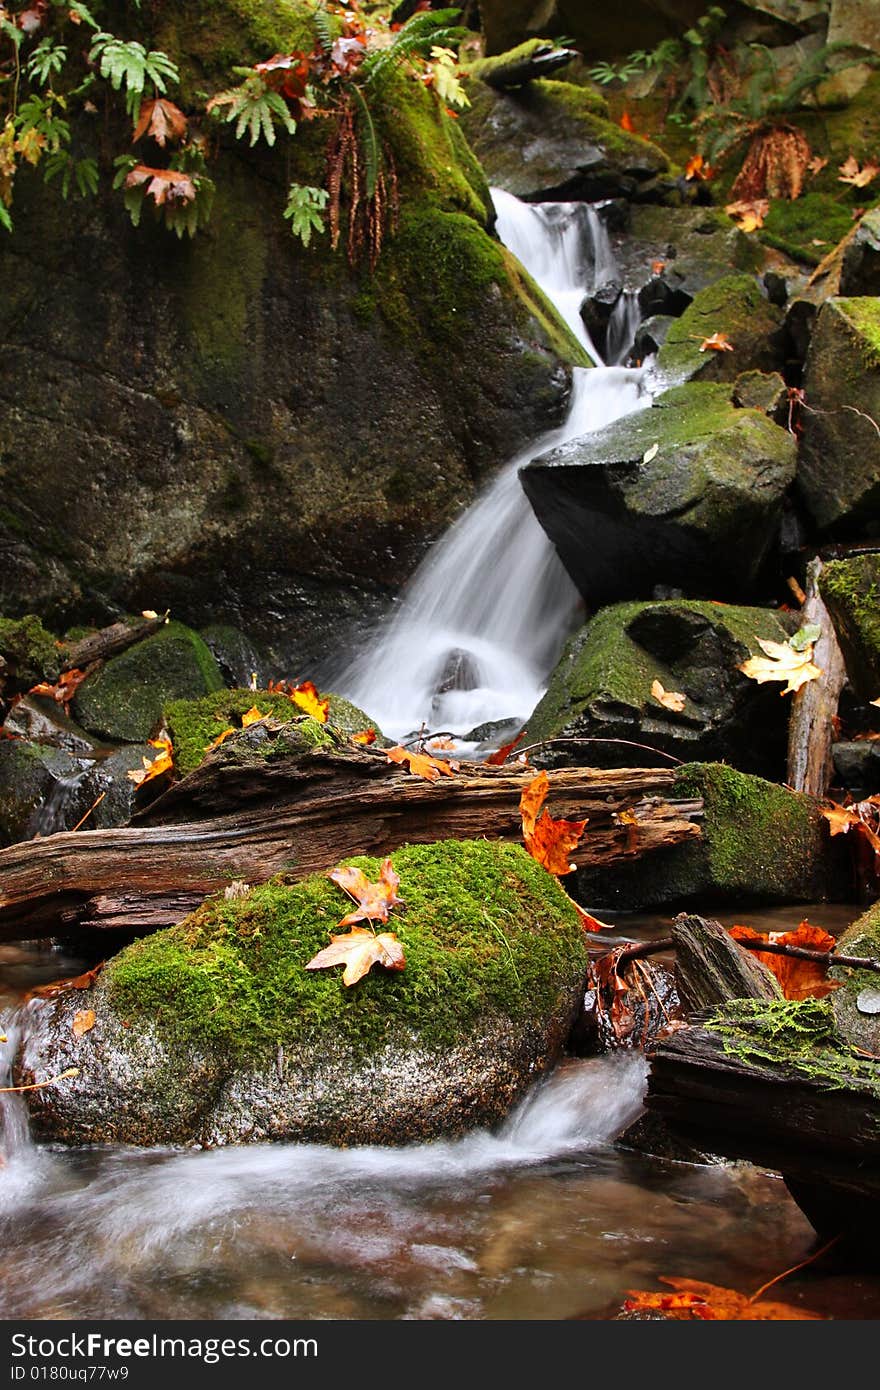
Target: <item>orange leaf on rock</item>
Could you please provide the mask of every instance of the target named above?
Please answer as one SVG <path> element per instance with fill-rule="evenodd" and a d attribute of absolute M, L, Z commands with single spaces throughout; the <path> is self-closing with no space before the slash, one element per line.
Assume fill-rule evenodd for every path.
<path fill-rule="evenodd" d="M 726 334 L 722 332 L 717 332 L 705 338 L 700 343 L 700 351 L 734 351 L 734 346 L 729 340 Z"/>
<path fill-rule="evenodd" d="M 351 932 L 341 936 L 331 938 L 331 945 L 318 952 L 304 968 L 311 970 L 328 968 L 338 964 L 346 964 L 342 982 L 347 986 L 355 984 L 376 964 L 392 970 L 403 970 L 406 964 L 403 947 L 393 933 L 374 934 L 370 929 L 354 928 Z"/>
<path fill-rule="evenodd" d="M 545 770 L 537 774 L 523 789 L 520 799 L 520 809 L 525 847 L 531 855 L 551 873 L 557 875 L 566 875 L 575 868 L 569 857 L 571 852 L 578 844 L 587 821 L 571 821 L 553 818 L 547 809 L 541 810 L 549 788 L 549 777 Z"/>
<path fill-rule="evenodd" d="M 689 181 L 706 181 L 714 178 L 715 169 L 706 163 L 702 155 L 696 154 L 687 161 L 685 168 L 685 179 Z"/>
<path fill-rule="evenodd" d="M 673 712 L 680 712 L 684 710 L 686 703 L 686 697 L 683 693 L 666 691 L 660 681 L 656 679 L 652 682 L 651 695 L 665 708 Z"/>
<path fill-rule="evenodd" d="M 74 668 L 67 671 L 62 672 L 56 684 L 41 682 L 31 688 L 28 693 L 47 696 L 63 706 L 68 714 L 70 703 L 78 688 L 87 677 L 89 672 Z"/>
<path fill-rule="evenodd" d="M 630 1291 L 623 1307 L 628 1311 L 660 1311 L 671 1320 L 822 1320 L 822 1315 L 782 1303 L 759 1301 L 752 1302 L 750 1298 L 731 1289 L 696 1280 L 660 1276 L 661 1282 L 669 1285 L 676 1291 L 671 1294 L 643 1291 Z"/>
<path fill-rule="evenodd" d="M 74 1015 L 72 1023 L 72 1030 L 77 1037 L 81 1037 L 95 1026 L 96 1016 L 94 1009 L 83 1009 L 77 1011 Z"/>
<path fill-rule="evenodd" d="M 747 233 L 761 228 L 769 211 L 769 199 L 752 199 L 733 202 L 725 206 L 725 211 L 736 223 L 740 231 Z"/>
<path fill-rule="evenodd" d="M 329 708 L 329 697 L 322 700 L 315 685 L 310 681 L 304 681 L 290 690 L 290 699 L 309 715 L 321 723 L 327 723 Z"/>
<path fill-rule="evenodd" d="M 757 950 L 749 952 L 766 966 L 776 978 L 785 997 L 794 1000 L 823 997 L 839 987 L 840 983 L 827 979 L 827 963 L 765 953 Z M 794 931 L 761 933 L 741 924 L 730 927 L 730 935 L 737 941 L 751 940 L 804 948 L 824 952 L 833 952 L 837 940 L 824 930 L 804 920 Z"/>
<path fill-rule="evenodd" d="M 337 925 L 344 926 L 363 920 L 386 922 L 392 907 L 403 905 L 403 900 L 396 894 L 400 879 L 393 867 L 389 856 L 381 864 L 379 881 L 370 881 L 359 867 L 353 866 L 340 866 L 329 872 L 327 876 L 351 896 L 358 905 L 358 909 L 346 915 Z"/>
<path fill-rule="evenodd" d="M 173 771 L 173 746 L 171 740 L 164 737 L 148 740 L 150 746 L 159 750 L 157 757 L 152 760 L 142 757 L 143 769 L 129 771 L 126 776 L 134 782 L 136 786 L 140 786 L 166 773 Z"/>
<path fill-rule="evenodd" d="M 392 748 L 384 750 L 387 758 L 391 761 L 399 764 L 408 763 L 410 772 L 432 782 L 436 782 L 442 775 L 451 777 L 461 764 L 454 760 L 438 760 L 426 754 L 420 754 L 398 745 Z"/>

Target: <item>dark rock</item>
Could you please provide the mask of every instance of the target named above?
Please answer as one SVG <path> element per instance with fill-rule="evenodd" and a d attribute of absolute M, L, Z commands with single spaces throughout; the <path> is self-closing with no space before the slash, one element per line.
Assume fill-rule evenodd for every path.
<path fill-rule="evenodd" d="M 702 1165 L 712 1165 L 725 1161 L 721 1158 L 696 1146 L 691 1140 L 677 1134 L 664 1118 L 653 1111 L 645 1111 L 615 1141 L 616 1147 L 671 1161 Z"/>
<path fill-rule="evenodd" d="M 849 1044 L 876 1057 L 880 1054 L 880 1014 L 871 1006 L 865 1008 L 865 993 L 869 1000 L 880 986 L 880 973 L 833 965 L 829 971 L 830 977 L 840 981 L 840 987 L 831 994 L 830 998 L 838 1029 Z M 880 905 L 875 904 L 849 927 L 838 940 L 836 951 L 850 955 L 880 961 Z"/>
<path fill-rule="evenodd" d="M 656 370 L 660 378 L 672 384 L 698 379 L 705 382 L 734 381 L 742 372 L 756 369 L 763 372 L 781 370 L 784 364 L 783 316 L 778 308 L 769 302 L 754 275 L 727 275 L 700 291 L 678 321 L 671 327 L 658 357 Z M 701 342 L 715 334 L 724 334 L 733 350 L 702 350 Z"/>
<path fill-rule="evenodd" d="M 672 932 L 676 958 L 675 977 L 681 1004 L 688 1015 L 722 1006 L 733 1000 L 747 999 L 776 1000 L 783 998 L 780 986 L 772 972 L 757 957 L 740 946 L 719 922 L 693 914 L 681 913 L 675 919 Z"/>
<path fill-rule="evenodd" d="M 795 474 L 795 439 L 757 410 L 734 409 L 725 387 L 696 384 L 663 393 L 650 410 L 640 411 L 535 458 L 519 474 L 535 512 L 576 585 L 591 606 L 650 592 L 656 583 L 672 584 L 690 594 L 737 599 L 755 591 L 760 572 L 778 530 L 784 495 Z"/>
<path fill-rule="evenodd" d="M 67 779 L 75 778 L 82 772 L 83 763 L 62 748 L 5 739 L 0 741 L 0 845 L 5 846 L 29 838 L 40 830 L 40 814 L 51 798 L 55 789 Z"/>
<path fill-rule="evenodd" d="M 789 285 L 787 277 L 777 271 L 769 270 L 762 275 L 762 283 L 767 294 L 768 300 L 777 307 L 784 308 L 789 298 Z"/>
<path fill-rule="evenodd" d="M 751 681 L 736 668 L 750 655 L 759 655 L 758 637 L 783 642 L 789 635 L 784 617 L 768 610 L 688 601 L 626 603 L 603 610 L 570 639 L 543 696 L 525 727 L 524 744 L 557 738 L 608 739 L 608 743 L 561 745 L 531 755 L 546 766 L 583 762 L 599 766 L 625 766 L 650 761 L 666 763 L 665 753 L 686 761 L 724 759 L 747 769 L 781 775 L 785 762 L 788 712 L 774 688 Z M 666 690 L 686 696 L 682 712 L 667 710 L 651 692 L 655 680 Z M 643 744 L 637 751 L 616 738 Z M 662 755 L 653 761 L 647 748 L 659 749 Z"/>
<path fill-rule="evenodd" d="M 650 356 L 656 354 L 665 341 L 674 318 L 666 315 L 652 315 L 641 323 L 635 334 L 633 346 L 633 355 L 640 363 Z"/>
<path fill-rule="evenodd" d="M 872 740 L 839 741 L 832 745 L 832 759 L 836 775 L 842 785 L 852 793 L 854 800 L 861 800 L 880 791 L 880 743 Z"/>
<path fill-rule="evenodd" d="M 798 487 L 818 528 L 842 535 L 876 534 L 880 499 L 880 473 L 877 468 L 878 426 L 880 419 L 880 303 L 874 297 L 828 299 L 819 312 L 809 349 L 804 377 L 804 387 L 808 408 L 803 415 L 804 431 L 798 460 Z"/>
<path fill-rule="evenodd" d="M 245 687 L 249 685 L 255 674 L 259 688 L 264 689 L 269 679 L 286 679 L 288 674 L 269 668 L 268 658 L 246 633 L 237 628 L 222 624 L 213 624 L 201 629 L 199 634 L 214 657 L 224 682 L 228 687 Z"/>
<path fill-rule="evenodd" d="M 785 318 L 785 331 L 791 354 L 802 365 L 807 357 L 818 310 L 816 304 L 803 298 L 794 298 L 788 306 Z"/>
<path fill-rule="evenodd" d="M 839 294 L 846 297 L 857 296 L 880 296 L 880 208 L 871 208 L 862 218 L 854 234 L 845 249 L 840 273 Z"/>
<path fill-rule="evenodd" d="M 599 286 L 583 300 L 580 310 L 580 315 L 589 336 L 603 360 L 607 359 L 606 346 L 609 325 L 615 308 L 623 292 L 623 286 L 620 280 L 610 279 Z"/>
<path fill-rule="evenodd" d="M 658 1034 L 673 1020 L 681 1016 L 679 993 L 673 972 L 655 961 L 643 960 L 630 964 L 623 973 L 628 986 L 624 1001 L 632 1016 L 632 1026 L 621 1038 L 615 1034 L 610 1012 L 614 999 L 599 998 L 601 989 L 593 975 L 570 1034 L 567 1049 L 576 1056 L 589 1056 L 621 1049 L 643 1049 L 650 1046 Z"/>
<path fill-rule="evenodd" d="M 661 207 L 648 204 L 628 206 L 626 224 L 613 239 L 614 252 L 626 285 L 639 290 L 639 304 L 645 316 L 656 313 L 680 316 L 697 294 L 726 276 L 756 268 L 755 246 L 720 209 L 705 207 Z"/>
<path fill-rule="evenodd" d="M 489 54 L 501 53 L 535 34 L 551 36 L 565 35 L 575 39 L 591 57 L 615 58 L 637 48 L 650 48 L 665 38 L 677 37 L 706 12 L 705 0 L 632 0 L 624 7 L 612 11 L 595 5 L 585 6 L 575 0 L 480 0 L 480 14 Z"/>
<path fill-rule="evenodd" d="M 781 375 L 775 372 L 771 373 L 756 371 L 750 371 L 742 374 L 735 379 L 732 398 L 735 406 L 760 410 L 777 424 L 786 427 L 789 422 L 790 407 L 788 389 Z"/>
<path fill-rule="evenodd" d="M 49 697 L 27 694 L 20 699 L 9 712 L 3 726 L 6 733 L 33 742 L 50 744 L 72 754 L 88 757 L 95 756 L 99 745 L 98 741 L 66 714 L 61 705 Z"/>
<path fill-rule="evenodd" d="M 849 680 L 855 693 L 867 702 L 880 697 L 880 553 L 866 552 L 843 559 L 829 561 L 823 566 L 819 581 L 821 596 L 830 614 L 843 653 Z"/>

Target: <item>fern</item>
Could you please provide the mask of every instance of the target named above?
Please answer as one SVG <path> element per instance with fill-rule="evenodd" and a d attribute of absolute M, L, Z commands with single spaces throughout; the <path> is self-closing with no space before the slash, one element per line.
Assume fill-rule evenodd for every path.
<path fill-rule="evenodd" d="M 353 84 L 352 91 L 358 105 L 361 119 L 362 141 L 365 169 L 365 189 L 367 200 L 374 196 L 380 171 L 381 159 L 381 152 L 375 127 L 369 107 L 361 91 Z"/>
<path fill-rule="evenodd" d="M 273 146 L 276 138 L 275 123 L 281 125 L 291 135 L 295 133 L 297 125 L 281 95 L 270 89 L 258 74 L 250 74 L 241 85 L 217 94 L 207 104 L 207 110 L 226 123 L 235 122 L 235 137 L 240 140 L 246 133 L 250 133 L 250 144 L 252 148 L 262 135 L 269 146 Z"/>
<path fill-rule="evenodd" d="M 96 31 L 100 32 L 100 27 L 87 7 L 78 0 L 73 0 L 67 6 L 71 17 L 75 16 L 89 27 Z"/>
<path fill-rule="evenodd" d="M 324 217 L 329 195 L 326 189 L 318 188 L 294 183 L 290 186 L 288 200 L 283 216 L 291 221 L 291 233 L 300 239 L 304 247 L 309 247 L 312 231 L 323 231 L 325 227 Z"/>
<path fill-rule="evenodd" d="M 377 50 L 367 56 L 360 68 L 363 86 L 376 92 L 402 64 L 414 58 L 428 58 L 431 48 L 457 46 L 466 35 L 468 30 L 450 23 L 461 13 L 457 8 L 431 11 L 420 11 L 413 15 L 396 35 L 392 43 L 386 48 Z"/>
<path fill-rule="evenodd" d="M 319 44 L 324 54 L 329 56 L 333 50 L 334 38 L 330 18 L 322 2 L 313 13 L 313 22 Z"/>
<path fill-rule="evenodd" d="M 45 98 L 34 93 L 21 103 L 15 122 L 17 135 L 16 140 L 17 147 L 44 149 L 51 154 L 70 142 L 70 128 L 68 122 L 55 111 L 56 102 L 60 103 L 62 99 L 51 93 Z M 30 163 L 37 163 L 36 159 L 27 154 Z M 28 136 L 35 137 L 29 141 Z"/>
<path fill-rule="evenodd" d="M 141 102 L 145 85 L 149 81 L 159 93 L 166 93 L 166 82 L 178 83 L 180 71 L 166 53 L 156 50 L 146 51 L 143 45 L 135 41 L 125 42 L 106 32 L 100 32 L 93 43 L 88 59 L 98 64 L 100 75 L 109 81 L 114 90 L 125 90 L 127 111 L 132 120 L 136 118 Z"/>
<path fill-rule="evenodd" d="M 93 158 L 74 159 L 67 150 L 60 149 L 47 157 L 44 167 L 44 180 L 47 184 L 60 174 L 62 197 L 67 200 L 73 184 L 81 197 L 93 196 L 97 193 L 98 183 L 98 164 Z"/>
<path fill-rule="evenodd" d="M 63 45 L 56 45 L 50 38 L 44 38 L 33 51 L 26 65 L 26 72 L 31 81 L 45 87 L 53 75 L 59 73 L 65 64 L 67 57 L 67 48 Z"/>

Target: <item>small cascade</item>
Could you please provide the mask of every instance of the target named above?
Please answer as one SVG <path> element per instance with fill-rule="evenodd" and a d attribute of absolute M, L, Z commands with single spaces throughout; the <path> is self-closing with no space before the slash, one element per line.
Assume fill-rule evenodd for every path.
<path fill-rule="evenodd" d="M 541 697 L 548 675 L 573 624 L 581 599 L 534 515 L 518 479 L 518 469 L 539 454 L 650 404 L 641 371 L 615 365 L 575 370 L 567 421 L 508 462 L 485 492 L 435 545 L 405 590 L 395 614 L 376 640 L 344 670 L 328 676 L 328 684 L 369 711 L 388 735 L 401 740 L 426 724 L 432 730 L 451 730 L 461 739 L 486 721 L 525 721 Z M 599 359 L 579 313 L 586 291 L 613 278 L 617 269 L 604 225 L 593 207 L 580 203 L 527 204 L 500 190 L 493 190 L 499 236 L 533 276 L 594 360 Z M 609 335 L 621 357 L 632 343 L 635 298 L 624 294 Z"/>
<path fill-rule="evenodd" d="M 26 1178 L 28 1163 L 33 1147 L 29 1132 L 27 1110 L 22 1095 L 13 1093 L 3 1093 L 2 1088 L 13 1086 L 12 1063 L 21 1035 L 21 1009 L 17 1007 L 4 1007 L 2 994 L 0 996 L 0 1037 L 5 1036 L 6 1041 L 0 1041 L 0 1168 L 2 1172 L 2 1195 L 5 1199 L 12 1188 L 16 1188 L 18 1175 Z M 0 1209 L 4 1205 L 0 1199 Z"/>
<path fill-rule="evenodd" d="M 619 364 L 625 361 L 633 346 L 636 333 L 641 321 L 641 312 L 636 291 L 624 289 L 621 293 L 613 309 L 608 326 L 606 342 L 606 358 L 609 363 Z"/>
<path fill-rule="evenodd" d="M 71 828 L 68 822 L 73 819 L 71 809 L 77 800 L 80 787 L 94 765 L 92 761 L 88 759 L 73 773 L 57 779 L 45 801 L 35 811 L 29 821 L 28 830 L 31 837 L 39 836 L 44 837 Z"/>

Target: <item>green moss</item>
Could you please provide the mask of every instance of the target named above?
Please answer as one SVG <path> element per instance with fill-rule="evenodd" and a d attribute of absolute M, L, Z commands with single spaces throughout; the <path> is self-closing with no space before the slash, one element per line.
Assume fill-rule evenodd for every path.
<path fill-rule="evenodd" d="M 127 1020 L 153 1019 L 168 1039 L 198 1048 L 216 1046 L 240 1056 L 273 1055 L 279 1043 L 288 1048 L 332 1034 L 366 1054 L 401 1035 L 413 1033 L 424 1047 L 451 1044 L 487 1012 L 496 1011 L 518 1020 L 550 1013 L 558 1001 L 560 979 L 571 980 L 586 961 L 584 939 L 575 910 L 557 882 L 519 847 L 494 842 L 451 842 L 405 846 L 392 855 L 404 905 L 394 910 L 386 929 L 394 931 L 407 952 L 404 972 L 373 971 L 354 987 L 343 986 L 340 969 L 307 971 L 306 964 L 324 945 L 351 904 L 344 892 L 321 875 L 290 886 L 276 879 L 231 902 L 215 896 L 177 926 L 129 946 L 111 961 L 105 976 L 114 1008 Z M 375 881 L 380 860 L 362 857 L 350 861 Z"/>
<path fill-rule="evenodd" d="M 493 75 L 527 61 L 538 51 L 553 41 L 533 37 L 505 53 L 477 59 L 464 67 L 464 73 L 467 79 L 490 84 Z M 576 110 L 608 118 L 608 103 L 599 91 L 585 76 L 582 63 L 576 58 L 569 65 L 557 70 L 554 83 L 574 85 L 583 93 L 583 98 L 577 102 Z M 540 82 L 547 79 L 536 79 Z"/>
<path fill-rule="evenodd" d="M 856 691 L 863 699 L 870 700 L 880 697 L 880 558 L 872 553 L 826 563 L 820 577 L 820 592 L 829 610 L 846 660 L 848 675 Z"/>
<path fill-rule="evenodd" d="M 404 203 L 417 197 L 422 204 L 467 213 L 484 227 L 492 207 L 488 183 L 481 167 L 462 134 L 457 122 L 446 115 L 430 92 L 403 73 L 387 85 L 380 102 L 375 102 L 374 119 L 391 148 Z"/>
<path fill-rule="evenodd" d="M 56 679 L 64 663 L 64 648 L 43 626 L 39 618 L 34 615 L 27 615 L 20 619 L 0 618 L 0 652 L 17 686 L 24 687 L 34 684 L 45 677 Z"/>
<path fill-rule="evenodd" d="M 806 264 L 815 266 L 852 227 L 852 208 L 840 203 L 839 196 L 818 192 L 809 192 L 794 200 L 777 199 L 772 201 L 760 233 L 761 241 Z"/>
<path fill-rule="evenodd" d="M 824 827 L 818 804 L 811 798 L 721 764 L 696 764 L 687 765 L 676 775 L 675 796 L 704 798 L 705 806 L 701 852 L 706 856 L 711 880 L 730 889 L 739 884 L 753 898 L 763 892 L 770 899 L 810 897 L 806 887 L 812 864 L 820 861 Z"/>
<path fill-rule="evenodd" d="M 747 274 L 736 274 L 723 277 L 697 294 L 682 316 L 672 324 L 658 356 L 658 371 L 670 381 L 682 382 L 697 375 L 710 380 L 731 380 L 743 370 L 754 368 L 768 370 L 776 367 L 778 354 L 771 342 L 781 326 L 781 312 L 769 303 L 754 276 Z M 733 347 L 732 351 L 700 351 L 701 341 L 715 333 L 724 333 Z"/>
<path fill-rule="evenodd" d="M 864 355 L 866 366 L 875 370 L 880 364 L 880 301 L 877 297 L 861 296 L 860 297 L 840 298 L 836 301 L 838 308 L 845 314 L 864 341 L 865 347 Z"/>
<path fill-rule="evenodd" d="M 182 93 L 185 100 L 193 100 L 201 81 L 215 86 L 228 85 L 233 80 L 230 70 L 233 66 L 247 66 L 277 53 L 288 53 L 296 50 L 309 52 L 314 46 L 316 38 L 309 5 L 303 0 L 206 0 L 198 5 L 163 5 L 156 24 L 154 43 L 183 64 Z"/>
<path fill-rule="evenodd" d="M 767 1064 L 775 1068 L 782 1067 L 797 1077 L 805 1077 L 828 1089 L 858 1089 L 880 1099 L 880 1075 L 875 1063 L 855 1056 L 838 1029 L 830 998 L 768 1001 L 757 1000 L 733 1001 L 705 1020 L 705 1026 L 722 1038 L 725 1052 L 755 1066 Z"/>
<path fill-rule="evenodd" d="M 313 719 L 301 719 L 302 710 L 285 695 L 247 689 L 224 689 L 197 699 L 172 700 L 166 704 L 163 714 L 173 744 L 175 767 L 181 776 L 187 775 L 202 762 L 210 744 L 229 727 L 240 728 L 242 715 L 254 707 L 262 714 L 284 722 L 298 718 L 297 735 L 308 747 L 335 746 L 336 737 L 362 731 L 375 726 L 364 712 L 344 698 L 331 694 L 328 715 L 329 728 Z"/>

